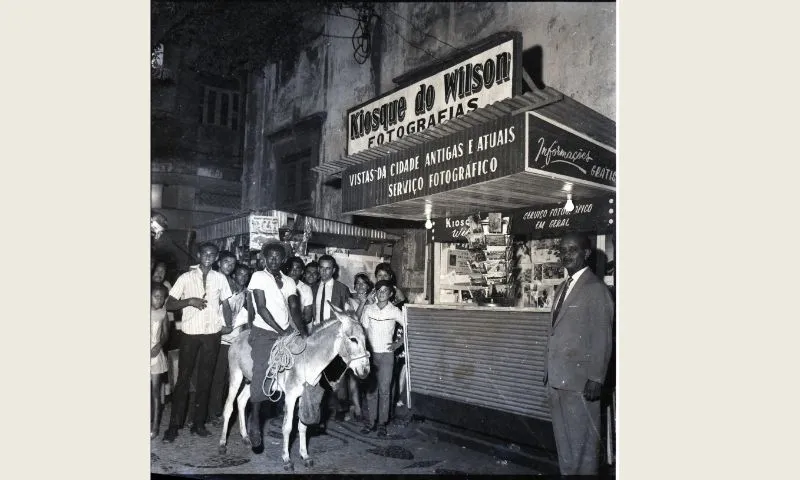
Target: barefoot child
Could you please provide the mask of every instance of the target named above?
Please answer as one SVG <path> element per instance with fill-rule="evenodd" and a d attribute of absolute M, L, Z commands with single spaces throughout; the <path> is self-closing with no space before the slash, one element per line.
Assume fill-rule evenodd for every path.
<path fill-rule="evenodd" d="M 168 295 L 168 289 L 162 284 L 153 283 L 151 290 L 151 348 L 150 352 L 151 364 L 151 439 L 158 435 L 161 410 L 160 394 L 163 374 L 167 371 L 167 364 L 163 349 L 167 339 L 167 312 L 164 306 Z"/>

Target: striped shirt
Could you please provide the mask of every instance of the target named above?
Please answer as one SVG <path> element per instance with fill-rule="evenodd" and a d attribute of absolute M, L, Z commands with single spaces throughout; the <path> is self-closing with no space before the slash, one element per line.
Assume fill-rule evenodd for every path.
<path fill-rule="evenodd" d="M 182 321 L 181 330 L 186 334 L 192 335 L 211 334 L 218 333 L 225 324 L 219 306 L 222 299 L 230 297 L 232 293 L 227 279 L 223 274 L 212 270 L 208 272 L 205 285 L 203 283 L 203 274 L 198 265 L 191 267 L 189 271 L 183 274 L 176 280 L 175 284 L 169 292 L 170 296 L 178 300 L 189 298 L 203 298 L 208 301 L 206 308 L 202 310 L 189 306 L 182 309 Z"/>
<path fill-rule="evenodd" d="M 361 319 L 361 323 L 365 330 L 373 353 L 387 353 L 392 351 L 389 347 L 393 340 L 396 324 L 405 325 L 402 312 L 399 308 L 389 303 L 382 309 L 378 307 L 377 302 L 366 306 L 363 311 Z"/>

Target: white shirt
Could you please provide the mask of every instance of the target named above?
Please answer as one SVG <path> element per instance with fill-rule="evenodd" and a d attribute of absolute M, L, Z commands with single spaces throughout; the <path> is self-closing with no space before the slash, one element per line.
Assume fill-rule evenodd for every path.
<path fill-rule="evenodd" d="M 318 293 L 317 297 L 315 300 L 315 309 L 314 324 L 320 323 L 324 319 L 329 319 L 331 315 L 331 311 L 329 302 L 332 297 L 332 293 L 334 285 L 334 279 L 330 278 L 325 284 L 320 283 L 317 291 Z M 320 294 L 322 291 L 324 285 L 325 291 L 325 297 L 323 305 L 323 311 L 320 310 L 322 299 Z"/>
<path fill-rule="evenodd" d="M 222 274 L 213 270 L 208 272 L 205 285 L 203 283 L 203 274 L 198 265 L 194 265 L 188 271 L 177 278 L 175 285 L 169 290 L 169 295 L 178 300 L 195 297 L 207 299 L 207 306 L 202 310 L 189 306 L 182 309 L 183 313 L 181 329 L 184 333 L 190 335 L 213 334 L 219 332 L 225 324 L 219 308 L 221 299 L 231 297 L 231 291 L 227 278 Z"/>
<path fill-rule="evenodd" d="M 229 334 L 222 335 L 221 344 L 230 345 L 232 342 L 241 332 L 243 325 L 247 324 L 247 310 L 245 307 L 245 297 L 250 293 L 246 290 L 245 290 L 233 295 L 227 299 L 231 309 L 233 330 Z M 222 310 L 222 305 L 220 305 L 220 310 Z"/>
<path fill-rule="evenodd" d="M 260 290 L 264 292 L 266 307 L 270 314 L 278 325 L 283 329 L 289 328 L 290 323 L 290 317 L 288 305 L 288 298 L 293 295 L 297 295 L 297 289 L 296 284 L 292 278 L 280 272 L 283 288 L 279 289 L 273 275 L 265 270 L 256 272 L 252 276 L 248 287 L 249 291 Z M 256 315 L 253 324 L 258 327 L 270 331 L 275 331 L 260 315 L 256 307 Z M 254 298 L 252 299 L 254 307 L 256 306 Z"/>
<path fill-rule="evenodd" d="M 301 308 L 312 305 L 314 301 L 313 294 L 311 287 L 301 280 L 296 282 L 297 284 L 297 290 L 299 294 L 301 303 Z"/>
<path fill-rule="evenodd" d="M 398 308 L 389 302 L 383 309 L 379 308 L 377 303 L 367 305 L 364 309 L 361 318 L 361 323 L 364 328 L 373 353 L 387 353 L 392 351 L 388 345 L 392 343 L 395 330 L 397 323 L 405 327 L 402 311 Z"/>
<path fill-rule="evenodd" d="M 587 270 L 588 270 L 588 267 L 584 267 L 578 271 L 573 275 L 572 276 L 572 280 L 570 283 L 564 296 L 565 301 L 567 297 L 571 292 L 579 277 Z"/>

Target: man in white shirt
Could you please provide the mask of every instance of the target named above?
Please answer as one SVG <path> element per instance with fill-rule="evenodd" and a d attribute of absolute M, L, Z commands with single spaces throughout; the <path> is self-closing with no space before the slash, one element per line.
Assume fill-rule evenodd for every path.
<path fill-rule="evenodd" d="M 276 239 L 264 243 L 262 250 L 266 268 L 253 274 L 248 287 L 253 295 L 256 314 L 248 337 L 253 363 L 253 377 L 250 385 L 251 393 L 250 399 L 251 411 L 247 424 L 247 429 L 253 451 L 257 453 L 263 452 L 260 410 L 262 402 L 268 401 L 264 386 L 271 349 L 279 337 L 290 332 L 292 328 L 297 329 L 303 337 L 307 336 L 300 311 L 296 285 L 293 279 L 281 272 L 281 267 L 289 253 L 288 248 Z"/>
<path fill-rule="evenodd" d="M 192 433 L 205 437 L 211 435 L 205 427 L 211 384 L 219 348 L 222 328 L 226 325 L 230 326 L 232 321 L 230 308 L 225 305 L 221 313 L 219 307 L 223 300 L 231 296 L 231 291 L 226 276 L 211 269 L 220 251 L 213 243 L 204 243 L 199 248 L 200 263 L 179 277 L 170 291 L 166 306 L 168 310 L 182 309 L 182 335 L 179 348 L 179 369 L 178 378 L 173 395 L 170 424 L 163 437 L 166 442 L 174 441 L 185 417 L 189 392 L 189 383 L 197 361 L 197 380 Z"/>
<path fill-rule="evenodd" d="M 561 475 L 598 475 L 600 448 L 602 443 L 600 398 L 602 385 L 605 380 L 612 348 L 612 325 L 614 314 L 614 304 L 607 287 L 588 267 L 587 262 L 592 250 L 587 235 L 571 233 L 562 238 L 560 246 L 561 261 L 569 276 L 555 294 L 546 354 L 544 383 L 547 387 L 551 409 L 551 415 Z"/>

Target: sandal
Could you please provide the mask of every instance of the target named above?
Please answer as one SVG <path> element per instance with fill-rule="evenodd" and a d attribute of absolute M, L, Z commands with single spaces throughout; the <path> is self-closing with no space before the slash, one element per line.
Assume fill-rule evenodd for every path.
<path fill-rule="evenodd" d="M 375 431 L 375 427 L 372 427 L 368 425 L 364 425 L 362 429 L 360 431 L 361 434 L 366 435 L 370 433 L 371 432 Z"/>

